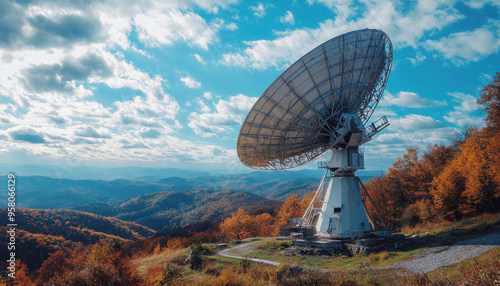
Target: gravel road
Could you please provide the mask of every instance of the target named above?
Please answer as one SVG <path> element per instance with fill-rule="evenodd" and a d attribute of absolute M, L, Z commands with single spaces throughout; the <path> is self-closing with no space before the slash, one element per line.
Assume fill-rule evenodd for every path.
<path fill-rule="evenodd" d="M 398 262 L 390 266 L 383 268 L 397 268 L 406 270 L 415 273 L 425 273 L 433 271 L 443 266 L 447 266 L 479 255 L 496 246 L 500 246 L 500 232 L 496 232 L 480 237 L 461 241 L 451 246 L 439 246 L 426 249 L 423 250 L 417 254 L 412 259 Z"/>
<path fill-rule="evenodd" d="M 278 262 L 261 259 L 255 258 L 250 258 L 239 256 L 251 253 L 256 251 L 256 249 L 252 246 L 256 243 L 260 241 L 254 242 L 256 241 L 250 241 L 250 239 L 247 239 L 248 242 L 241 244 L 237 246 L 219 251 L 217 254 L 221 256 L 238 259 L 246 259 L 250 261 L 267 264 L 276 266 L 280 264 Z M 262 240 L 267 240 L 271 238 L 269 238 L 262 238 Z"/>

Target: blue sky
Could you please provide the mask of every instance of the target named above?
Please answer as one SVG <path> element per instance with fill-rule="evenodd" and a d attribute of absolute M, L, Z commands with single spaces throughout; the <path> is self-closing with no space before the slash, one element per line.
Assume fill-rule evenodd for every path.
<path fill-rule="evenodd" d="M 284 69 L 311 49 L 329 39 L 349 31 L 365 28 L 380 28 L 389 35 L 394 47 L 394 62 L 385 93 L 371 120 L 387 115 L 391 125 L 365 146 L 366 169 L 386 169 L 409 147 L 420 147 L 422 151 L 431 143 L 447 144 L 451 135 L 467 125 L 484 126 L 483 116 L 475 102 L 481 90 L 500 69 L 500 2 L 495 0 L 447 1 L 332 0 L 274 1 L 200 0 L 144 1 L 92 0 L 86 1 L 16 1 L 0 1 L 0 154 L 3 164 L 39 164 L 173 167 L 234 172 L 247 169 L 237 160 L 235 148 L 239 127 L 255 101 Z M 315 162 L 305 167 L 315 168 Z"/>

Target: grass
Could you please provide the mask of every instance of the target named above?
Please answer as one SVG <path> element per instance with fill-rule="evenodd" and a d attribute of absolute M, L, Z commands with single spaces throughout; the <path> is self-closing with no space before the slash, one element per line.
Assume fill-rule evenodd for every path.
<path fill-rule="evenodd" d="M 474 234 L 477 235 L 491 232 L 496 230 L 500 230 L 500 213 L 495 214 L 485 214 L 472 218 L 468 218 L 451 223 L 452 222 L 445 222 L 414 226 L 416 227 L 406 227 L 401 230 L 401 233 L 412 235 L 426 236 L 430 235 L 441 236 L 447 236 L 452 235 L 456 236 L 465 235 L 470 235 Z"/>
<path fill-rule="evenodd" d="M 255 242 L 256 252 L 250 256 L 282 262 L 280 266 L 276 267 L 263 265 L 237 259 L 222 257 L 215 255 L 203 256 L 204 261 L 202 269 L 198 271 L 191 270 L 183 261 L 189 248 L 145 257 L 135 260 L 137 266 L 143 268 L 142 275 L 148 283 L 152 281 L 151 272 L 155 270 L 156 279 L 160 278 L 165 285 L 311 285 L 441 285 L 495 285 L 496 281 L 500 281 L 500 247 L 495 248 L 475 258 L 463 261 L 427 274 L 419 274 L 406 277 L 400 276 L 394 269 L 386 270 L 367 267 L 381 267 L 389 265 L 419 252 L 421 248 L 405 252 L 389 252 L 385 251 L 368 255 L 357 255 L 349 258 L 333 257 L 329 258 L 314 256 L 286 256 L 278 253 L 291 242 L 283 241 L 269 240 Z M 334 270 L 329 272 L 311 270 L 304 272 L 299 272 L 289 267 L 294 265 L 315 268 Z M 358 268 L 361 264 L 365 268 Z M 158 271 L 158 265 L 162 268 Z"/>
<path fill-rule="evenodd" d="M 187 249 L 177 249 L 179 250 L 174 250 L 144 257 L 135 259 L 133 261 L 138 268 L 140 275 L 144 275 L 149 267 L 157 266 L 160 267 L 166 267 L 172 264 L 184 264 L 185 259 L 188 257 L 186 253 Z"/>
<path fill-rule="evenodd" d="M 238 264 L 243 260 L 234 258 L 220 256 L 216 255 L 212 255 L 210 256 L 206 256 L 206 258 L 212 260 L 217 261 L 223 264 Z"/>
<path fill-rule="evenodd" d="M 255 245 L 257 251 L 244 256 L 246 257 L 257 258 L 279 262 L 281 265 L 298 266 L 321 269 L 332 270 L 351 270 L 358 269 L 361 267 L 382 267 L 390 265 L 398 261 L 406 259 L 422 250 L 422 248 L 414 249 L 410 251 L 398 252 L 389 252 L 385 251 L 368 255 L 356 255 L 352 257 L 325 257 L 309 255 L 297 256 L 286 256 L 280 252 L 291 245 L 292 241 L 278 241 L 273 239 L 271 240 L 267 240 Z"/>
<path fill-rule="evenodd" d="M 287 248 L 292 245 L 292 241 L 290 240 L 282 240 L 270 239 L 272 240 L 267 240 L 257 244 L 255 244 L 255 248 L 268 252 L 272 252 L 281 251 Z"/>
<path fill-rule="evenodd" d="M 385 251 L 368 255 L 357 255 L 350 257 L 292 256 L 284 256 L 283 251 L 291 246 L 291 240 L 261 239 L 249 239 L 241 243 L 250 242 L 255 251 L 245 256 L 280 262 L 278 267 L 264 265 L 242 260 L 214 255 L 205 255 L 202 270 L 191 270 L 186 260 L 189 248 L 152 255 L 134 260 L 141 274 L 148 283 L 159 277 L 165 285 L 331 285 L 492 285 L 500 280 L 500 248 L 497 247 L 477 257 L 448 266 L 427 274 L 419 274 L 406 277 L 398 275 L 398 269 L 378 269 L 406 259 L 439 241 L 441 246 L 434 251 L 439 252 L 444 251 L 449 248 L 448 244 L 464 239 L 464 235 L 479 235 L 500 229 L 500 214 L 492 214 L 464 220 L 454 223 L 427 225 L 404 230 L 403 233 L 418 234 L 425 238 L 417 240 L 404 251 L 389 252 Z M 297 273 L 291 265 L 332 271 L 320 271 L 310 270 Z M 216 250 L 216 244 L 203 244 L 206 249 Z M 447 236 L 453 230 L 454 236 Z"/>

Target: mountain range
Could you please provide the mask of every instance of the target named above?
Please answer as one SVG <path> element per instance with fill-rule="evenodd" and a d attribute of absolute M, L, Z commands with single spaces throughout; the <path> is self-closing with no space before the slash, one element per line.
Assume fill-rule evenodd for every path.
<path fill-rule="evenodd" d="M 231 213 L 236 211 L 241 207 L 247 211 L 254 211 L 260 209 L 271 207 L 271 210 L 282 203 L 278 200 L 269 199 L 250 193 L 225 190 L 201 189 L 196 190 L 160 192 L 141 196 L 120 202 L 96 203 L 91 203 L 73 208 L 73 209 L 100 215 L 137 223 L 158 231 L 186 225 L 204 221 L 218 220 L 227 216 Z"/>
<path fill-rule="evenodd" d="M 172 174 L 180 174 L 183 170 L 173 169 L 171 173 L 165 173 L 161 179 L 148 180 L 140 179 L 131 179 L 98 180 L 92 179 L 78 180 L 44 177 L 46 176 L 22 176 L 17 173 L 17 186 L 16 199 L 18 207 L 42 209 L 67 209 L 90 203 L 102 203 L 117 202 L 152 193 L 172 191 L 204 189 L 242 191 L 262 196 L 266 198 L 283 200 L 291 194 L 297 194 L 302 197 L 305 193 L 316 190 L 321 176 L 320 170 L 284 171 L 258 171 L 247 173 L 213 176 L 196 176 L 193 172 L 191 177 L 187 172 L 180 176 L 172 176 Z M 0 192 L 0 204 L 7 205 L 7 192 Z M 360 176 L 363 181 L 372 176 Z"/>

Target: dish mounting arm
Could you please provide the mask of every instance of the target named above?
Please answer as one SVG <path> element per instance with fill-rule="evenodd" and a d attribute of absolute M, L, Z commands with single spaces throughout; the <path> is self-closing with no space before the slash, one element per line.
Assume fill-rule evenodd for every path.
<path fill-rule="evenodd" d="M 331 142 L 332 149 L 336 149 L 341 148 L 348 146 L 352 147 L 355 146 L 359 146 L 369 141 L 371 139 L 367 135 L 366 130 L 361 120 L 357 114 L 351 113 L 342 113 L 340 118 L 334 130 L 334 134 L 332 134 L 330 144 Z"/>

